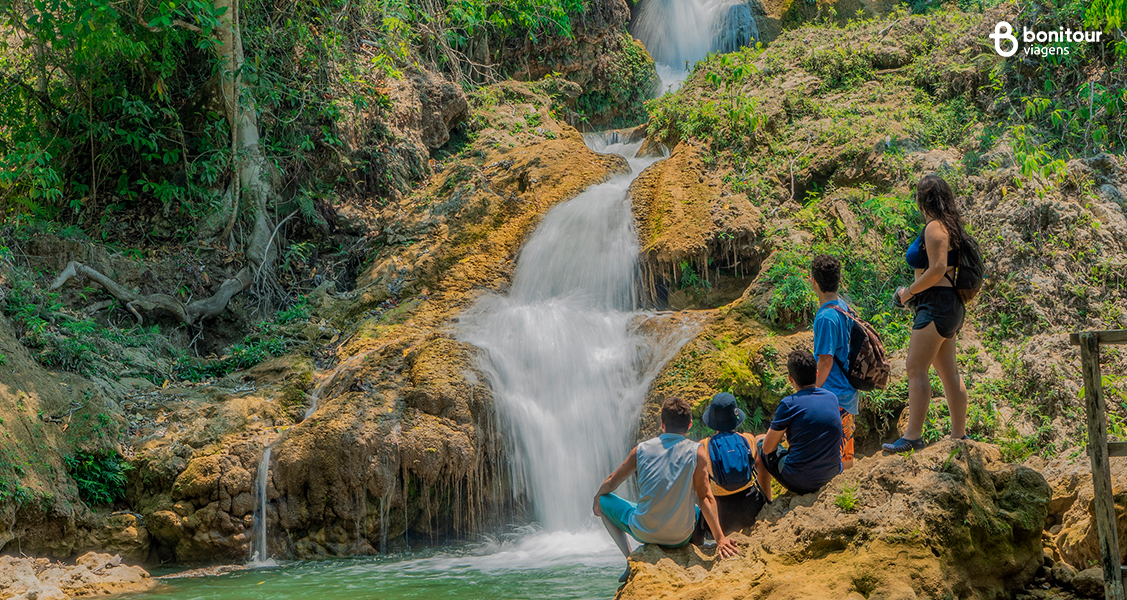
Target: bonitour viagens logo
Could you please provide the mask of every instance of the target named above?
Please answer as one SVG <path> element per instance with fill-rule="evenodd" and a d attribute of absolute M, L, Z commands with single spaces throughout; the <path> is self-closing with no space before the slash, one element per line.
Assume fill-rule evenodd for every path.
<path fill-rule="evenodd" d="M 1022 27 L 1020 43 L 1014 28 L 1009 22 L 1003 21 L 996 24 L 993 34 L 988 35 L 993 41 L 995 50 L 1000 56 L 1008 58 L 1018 53 L 1020 46 L 1024 45 L 1024 54 L 1034 56 L 1069 55 L 1071 49 L 1068 44 L 1083 43 L 1095 43 L 1101 41 L 1102 31 L 1075 30 L 1061 26 L 1055 30 L 1039 30 Z"/>

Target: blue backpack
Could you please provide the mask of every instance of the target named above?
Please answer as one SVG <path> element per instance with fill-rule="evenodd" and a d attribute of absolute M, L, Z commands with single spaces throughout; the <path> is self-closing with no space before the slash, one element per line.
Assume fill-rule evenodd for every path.
<path fill-rule="evenodd" d="M 750 447 L 746 439 L 741 435 L 735 432 L 723 432 L 712 436 L 709 442 L 708 447 L 712 470 L 712 478 L 719 486 L 730 489 L 734 489 L 744 485 L 751 481 L 753 477 L 753 466 L 750 460 Z"/>

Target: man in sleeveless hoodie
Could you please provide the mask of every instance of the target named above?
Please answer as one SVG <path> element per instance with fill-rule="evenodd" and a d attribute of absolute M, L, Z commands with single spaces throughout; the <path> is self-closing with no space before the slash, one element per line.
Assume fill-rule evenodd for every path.
<path fill-rule="evenodd" d="M 814 320 L 814 354 L 817 360 L 817 377 L 815 385 L 837 396 L 843 432 L 841 458 L 843 470 L 851 468 L 854 461 L 854 444 L 855 416 L 859 411 L 859 393 L 850 383 L 845 373 L 844 366 L 849 361 L 851 318 L 837 309 L 849 311 L 848 305 L 839 296 L 841 265 L 834 256 L 820 255 L 814 258 L 811 264 L 811 284 L 818 298 L 819 307 Z"/>
<path fill-rule="evenodd" d="M 715 395 L 701 417 L 704 424 L 717 433 L 700 441 L 697 453 L 705 462 L 711 490 L 716 500 L 719 523 L 726 535 L 752 526 L 766 501 L 756 484 L 754 451 L 756 438 L 751 434 L 734 431 L 743 423 L 746 415 L 737 405 L 736 397 L 729 393 L 723 392 Z M 703 518 L 698 518 L 693 541 L 698 544 L 702 543 L 708 526 Z"/>
<path fill-rule="evenodd" d="M 661 435 L 642 442 L 630 452 L 627 458 L 602 484 L 594 497 L 593 513 L 600 518 L 623 554 L 628 557 L 631 551 L 626 536 L 627 532 L 639 542 L 678 547 L 690 544 L 698 514 L 703 514 L 716 540 L 719 556 L 726 558 L 738 554 L 735 544 L 720 528 L 715 499 L 709 486 L 705 460 L 698 453 L 699 444 L 685 437 L 691 426 L 691 408 L 683 398 L 671 397 L 664 401 L 661 411 Z M 629 502 L 612 493 L 636 471 L 639 494 L 638 503 Z M 629 572 L 628 568 L 619 581 L 625 581 Z"/>

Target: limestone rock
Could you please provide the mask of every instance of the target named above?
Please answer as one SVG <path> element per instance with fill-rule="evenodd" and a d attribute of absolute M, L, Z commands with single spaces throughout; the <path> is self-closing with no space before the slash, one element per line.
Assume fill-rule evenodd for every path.
<path fill-rule="evenodd" d="M 680 287 L 687 270 L 691 269 L 702 287 L 711 276 L 708 269 L 735 269 L 741 261 L 758 264 L 757 258 L 761 252 L 759 241 L 762 231 L 762 215 L 744 194 L 722 195 L 720 181 L 704 167 L 701 147 L 683 142 L 675 147 L 669 157 L 650 166 L 632 183 L 629 192 L 641 244 L 643 276 L 647 290 L 657 304 L 680 308 L 693 304 L 693 300 L 662 296 L 662 291 Z M 709 282 L 702 303 L 723 304 L 741 296 L 749 281 L 738 282 L 734 288 L 726 288 L 721 281 Z"/>
<path fill-rule="evenodd" d="M 45 559 L 16 558 L 8 556 L 0 557 L 0 597 L 24 600 L 67 600 L 74 597 L 143 592 L 155 586 L 155 582 L 143 568 L 123 565 L 120 555 L 110 555 L 91 552 L 80 556 L 74 565 L 55 563 Z"/>
<path fill-rule="evenodd" d="M 1091 567 L 1077 573 L 1071 580 L 1070 585 L 1074 591 L 1083 596 L 1095 599 L 1100 599 L 1105 597 L 1104 579 L 1103 572 L 1101 567 Z"/>
<path fill-rule="evenodd" d="M 718 560 L 712 553 L 690 545 L 673 551 L 645 544 L 630 557 L 630 579 L 616 597 L 621 600 L 646 598 L 753 597 L 765 599 L 840 598 L 855 593 L 870 599 L 966 597 L 1001 598 L 1029 583 L 1043 563 L 1040 535 L 1050 498 L 1050 488 L 1038 473 L 1025 467 L 1003 463 L 996 447 L 970 442 L 942 441 L 913 456 L 866 457 L 820 491 L 778 515 L 762 518 L 747 536 L 737 536 L 741 554 L 734 559 Z M 854 512 L 842 512 L 833 501 L 845 484 L 857 484 L 859 504 Z"/>

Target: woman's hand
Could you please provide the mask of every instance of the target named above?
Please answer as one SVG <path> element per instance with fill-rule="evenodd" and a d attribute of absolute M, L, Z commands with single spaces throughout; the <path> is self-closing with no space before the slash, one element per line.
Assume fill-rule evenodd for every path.
<path fill-rule="evenodd" d="M 593 503 L 593 514 L 597 517 L 602 517 L 601 509 L 600 504 L 600 495 L 595 495 Z"/>
<path fill-rule="evenodd" d="M 906 304 L 914 295 L 909 291 L 909 287 L 905 286 L 897 289 L 897 295 L 901 303 L 902 304 Z"/>

